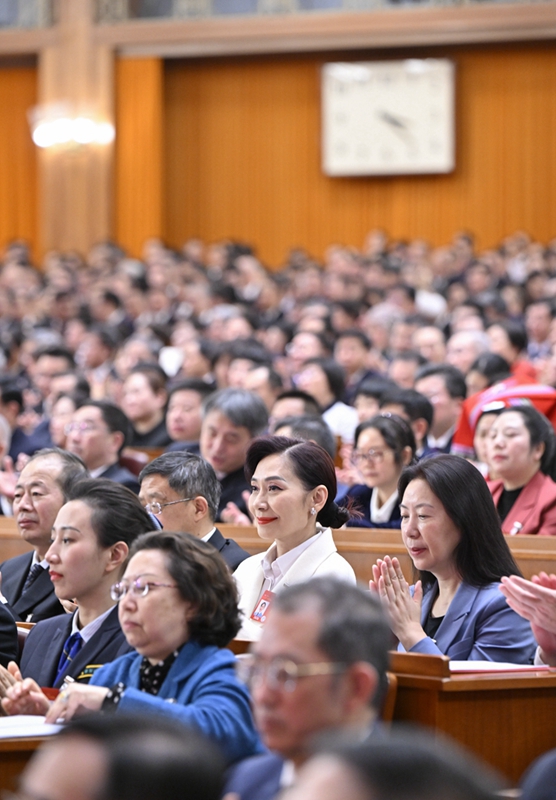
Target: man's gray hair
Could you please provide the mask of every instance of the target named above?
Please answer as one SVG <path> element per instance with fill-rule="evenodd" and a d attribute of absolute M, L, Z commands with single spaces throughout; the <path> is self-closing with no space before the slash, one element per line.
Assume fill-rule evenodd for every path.
<path fill-rule="evenodd" d="M 194 497 L 199 495 L 205 498 L 207 502 L 210 519 L 214 521 L 217 515 L 221 492 L 221 486 L 211 465 L 198 455 L 185 451 L 176 451 L 163 454 L 152 461 L 140 472 L 139 479 L 140 483 L 149 475 L 159 475 L 166 478 L 171 489 L 182 497 Z"/>
<path fill-rule="evenodd" d="M 206 418 L 207 414 L 213 411 L 218 411 L 228 418 L 233 425 L 246 428 L 252 437 L 260 436 L 268 427 L 268 411 L 262 399 L 255 393 L 244 389 L 236 388 L 226 388 L 211 394 L 203 404 L 203 417 Z"/>
<path fill-rule="evenodd" d="M 308 609 L 314 609 L 323 617 L 316 645 L 334 662 L 339 662 L 349 665 L 359 661 L 369 663 L 376 670 L 379 681 L 372 705 L 380 710 L 387 688 L 387 671 L 389 663 L 389 650 L 393 643 L 391 630 L 379 600 L 369 592 L 333 577 L 323 577 L 287 587 L 274 598 L 272 610 L 285 614 L 293 614 Z"/>
<path fill-rule="evenodd" d="M 63 494 L 65 503 L 67 501 L 71 490 L 76 482 L 90 477 L 87 469 L 81 458 L 75 454 L 57 447 L 39 449 L 33 454 L 27 463 L 29 463 L 39 458 L 47 458 L 54 457 L 59 459 L 61 466 L 60 471 L 57 475 L 53 476 L 55 481 L 59 486 Z"/>

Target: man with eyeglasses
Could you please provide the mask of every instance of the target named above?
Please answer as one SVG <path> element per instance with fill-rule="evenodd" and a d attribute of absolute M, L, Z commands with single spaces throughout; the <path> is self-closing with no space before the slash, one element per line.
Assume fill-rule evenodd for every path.
<path fill-rule="evenodd" d="M 232 771 L 226 790 L 237 794 L 240 800 L 272 800 L 286 787 L 294 784 L 297 771 L 311 754 L 311 748 L 319 735 L 336 731 L 359 742 L 378 733 L 377 719 L 387 684 L 386 674 L 391 634 L 379 602 L 367 592 L 331 578 L 320 578 L 284 589 L 274 600 L 260 640 L 241 665 L 241 670 L 252 692 L 255 721 L 264 743 L 272 752 L 244 760 Z"/>
<path fill-rule="evenodd" d="M 221 486 L 211 465 L 200 456 L 184 451 L 164 453 L 148 464 L 141 472 L 139 478 L 141 484 L 139 498 L 149 513 L 153 514 L 165 530 L 191 534 L 209 543 L 218 550 L 232 571 L 250 555 L 233 540 L 225 538 L 215 526 L 215 522 L 221 493 Z"/>
<path fill-rule="evenodd" d="M 66 428 L 66 449 L 80 457 L 84 462 L 92 477 L 102 477 L 123 485 L 138 494 L 139 484 L 135 476 L 126 468 L 118 464 L 121 452 L 131 439 L 131 423 L 123 411 L 115 405 L 106 401 L 86 400 L 74 413 L 70 422 Z"/>

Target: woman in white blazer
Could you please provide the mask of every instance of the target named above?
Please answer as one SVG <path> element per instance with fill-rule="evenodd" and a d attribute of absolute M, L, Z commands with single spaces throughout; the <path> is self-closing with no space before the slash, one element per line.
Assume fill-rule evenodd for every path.
<path fill-rule="evenodd" d="M 253 556 L 242 562 L 234 573 L 239 591 L 239 605 L 243 615 L 243 625 L 237 637 L 257 641 L 271 605 L 274 594 L 289 585 L 302 582 L 316 576 L 329 574 L 352 583 L 356 582 L 355 574 L 347 561 L 338 554 L 330 528 L 343 526 L 350 516 L 350 511 L 335 504 L 336 482 L 334 464 L 329 454 L 315 442 L 303 442 L 279 436 L 272 436 L 255 439 L 247 452 L 245 472 L 252 485 L 249 507 L 261 538 L 272 543 L 265 553 Z"/>

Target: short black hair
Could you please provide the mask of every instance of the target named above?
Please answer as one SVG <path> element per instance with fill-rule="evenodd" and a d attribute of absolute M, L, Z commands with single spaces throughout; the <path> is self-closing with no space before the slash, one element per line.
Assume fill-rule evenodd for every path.
<path fill-rule="evenodd" d="M 102 478 L 90 478 L 76 482 L 69 491 L 66 501 L 80 500 L 92 509 L 91 523 L 99 542 L 100 547 L 107 548 L 120 541 L 125 542 L 129 547 L 140 534 L 153 530 L 153 521 L 141 504 L 137 496 L 128 488 L 111 480 Z"/>
<path fill-rule="evenodd" d="M 176 393 L 180 391 L 191 391 L 197 393 L 203 400 L 216 390 L 214 384 L 209 383 L 197 378 L 192 378 L 188 379 L 184 379 L 172 384 L 168 392 L 168 400 Z"/>
<path fill-rule="evenodd" d="M 372 346 L 371 340 L 369 338 L 362 330 L 355 328 L 351 328 L 339 332 L 336 337 L 336 343 L 342 339 L 349 338 L 353 339 L 357 339 L 362 345 L 365 349 L 369 350 Z"/>
<path fill-rule="evenodd" d="M 419 369 L 415 377 L 415 383 L 425 378 L 438 375 L 443 378 L 448 393 L 452 399 L 465 399 L 467 395 L 467 389 L 464 375 L 460 370 L 453 366 L 448 364 L 432 364 L 426 365 Z"/>
<path fill-rule="evenodd" d="M 285 399 L 300 399 L 304 404 L 304 413 L 312 415 L 316 414 L 320 414 L 320 408 L 318 403 L 314 397 L 308 393 L 298 389 L 289 389 L 291 390 L 286 390 L 280 393 L 276 399 L 276 402 Z"/>
<path fill-rule="evenodd" d="M 379 401 L 379 407 L 382 408 L 388 405 L 401 405 L 412 423 L 418 419 L 424 419 L 427 423 L 429 429 L 433 420 L 434 409 L 427 397 L 413 389 L 396 389 L 391 391 L 386 391 L 381 397 Z"/>
<path fill-rule="evenodd" d="M 325 376 L 331 393 L 336 401 L 342 400 L 345 389 L 345 383 L 346 379 L 344 370 L 333 358 L 310 358 L 303 363 L 303 367 L 313 365 L 320 367 Z"/>
<path fill-rule="evenodd" d="M 440 739 L 423 729 L 412 726 L 404 726 L 393 731 L 387 738 L 375 737 L 363 743 L 332 744 L 326 749 L 354 773 L 363 789 L 363 795 L 373 800 L 496 800 L 502 787 L 500 778 L 474 756 L 447 739 Z"/>
<path fill-rule="evenodd" d="M 91 714 L 75 718 L 46 746 L 51 746 L 74 737 L 89 739 L 103 748 L 107 762 L 106 774 L 98 795 L 98 800 L 158 800 L 162 797 L 166 800 L 219 800 L 223 792 L 225 762 L 216 747 L 197 731 L 163 715 L 134 715 L 120 713 L 113 715 Z"/>
<path fill-rule="evenodd" d="M 305 415 L 301 416 L 289 416 L 279 420 L 274 427 L 274 432 L 278 435 L 279 430 L 284 427 L 290 427 L 292 438 L 296 438 L 313 441 L 320 445 L 334 459 L 336 455 L 337 446 L 335 437 L 325 420 L 319 415 Z"/>
<path fill-rule="evenodd" d="M 132 437 L 132 426 L 130 421 L 127 416 L 120 407 L 106 400 L 96 400 L 86 399 L 79 403 L 78 408 L 88 407 L 99 408 L 102 418 L 111 433 L 117 432 L 121 432 L 124 438 L 119 449 L 120 454 L 124 448 L 130 444 Z"/>

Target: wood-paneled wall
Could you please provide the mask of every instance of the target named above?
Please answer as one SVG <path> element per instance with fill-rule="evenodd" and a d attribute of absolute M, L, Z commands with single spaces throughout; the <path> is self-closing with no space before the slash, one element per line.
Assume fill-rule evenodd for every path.
<path fill-rule="evenodd" d="M 37 70 L 34 66 L 10 67 L 0 65 L 0 246 L 12 238 L 23 238 L 31 242 L 36 252 L 38 225 L 37 181 L 37 164 L 35 147 L 32 142 L 27 117 L 27 110 L 37 103 Z"/>
<path fill-rule="evenodd" d="M 491 246 L 513 230 L 523 228 L 544 242 L 556 235 L 556 135 L 556 48 L 552 43 L 514 45 L 440 48 L 391 54 L 387 57 L 441 55 L 453 58 L 457 66 L 457 169 L 452 175 L 385 178 L 334 179 L 323 176 L 320 166 L 320 65 L 343 56 L 313 55 L 168 61 L 165 70 L 165 194 L 164 235 L 176 246 L 192 235 L 209 240 L 229 236 L 251 241 L 270 265 L 279 264 L 290 246 L 303 245 L 319 257 L 330 242 L 338 241 L 359 246 L 370 227 L 381 226 L 397 237 L 423 237 L 438 245 L 449 240 L 455 231 L 464 227 L 476 232 L 480 247 Z M 376 59 L 376 52 L 344 55 L 343 59 Z"/>
<path fill-rule="evenodd" d="M 163 64 L 159 58 L 123 59 L 118 60 L 116 67 L 116 172 L 114 236 L 129 252 L 137 256 L 141 254 L 143 242 L 147 237 L 161 237 L 163 230 L 163 136 L 164 120 L 163 97 Z"/>

